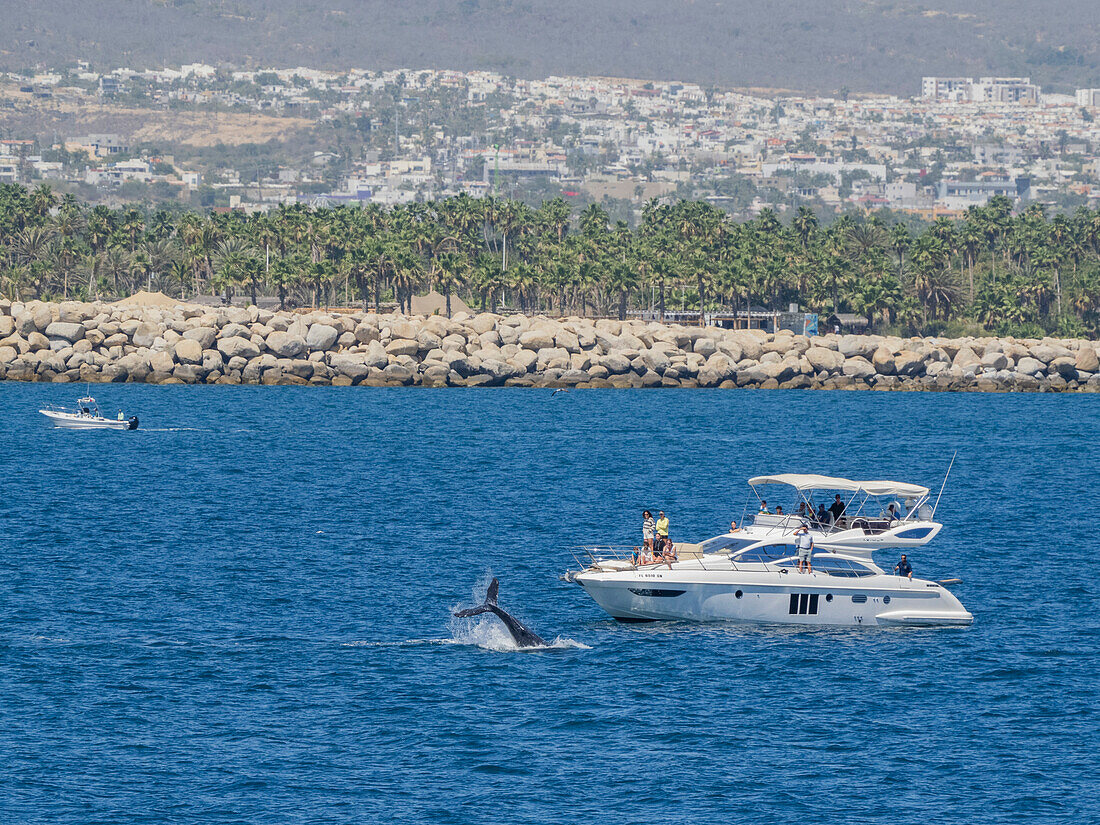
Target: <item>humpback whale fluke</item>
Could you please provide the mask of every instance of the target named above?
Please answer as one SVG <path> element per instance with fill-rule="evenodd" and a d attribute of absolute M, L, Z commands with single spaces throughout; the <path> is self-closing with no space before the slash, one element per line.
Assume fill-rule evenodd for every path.
<path fill-rule="evenodd" d="M 489 612 L 497 616 L 503 622 L 518 647 L 525 647 L 548 646 L 547 642 L 508 613 L 497 606 L 497 598 L 499 587 L 499 581 L 494 577 L 488 586 L 485 602 L 479 606 L 462 610 L 452 614 L 457 618 L 467 618 Z"/>

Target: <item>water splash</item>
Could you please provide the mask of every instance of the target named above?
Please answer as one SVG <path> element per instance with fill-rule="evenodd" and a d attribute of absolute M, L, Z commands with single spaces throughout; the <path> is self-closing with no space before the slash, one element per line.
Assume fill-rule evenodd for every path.
<path fill-rule="evenodd" d="M 534 652 L 571 649 L 590 650 L 591 647 L 580 642 L 559 636 L 545 646 L 520 647 L 500 621 L 491 615 L 487 615 L 474 620 L 467 620 L 452 619 L 450 625 L 453 641 L 457 644 L 468 645 L 495 652 Z"/>

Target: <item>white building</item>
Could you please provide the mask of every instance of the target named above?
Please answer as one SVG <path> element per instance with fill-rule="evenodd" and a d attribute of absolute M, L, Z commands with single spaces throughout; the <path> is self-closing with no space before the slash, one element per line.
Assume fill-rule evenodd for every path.
<path fill-rule="evenodd" d="M 1092 88 L 1088 89 L 1080 89 L 1076 90 L 1076 106 L 1091 108 L 1100 107 L 1100 89 Z"/>
<path fill-rule="evenodd" d="M 922 97 L 926 99 L 957 102 L 1037 104 L 1041 93 L 1040 86 L 1031 83 L 1030 77 L 983 77 L 976 81 L 967 77 L 943 77 L 927 76 L 922 78 Z"/>
<path fill-rule="evenodd" d="M 931 100 L 942 100 L 958 102 L 969 101 L 974 78 L 964 77 L 946 77 L 924 76 L 922 80 L 922 97 Z"/>
<path fill-rule="evenodd" d="M 1038 103 L 1040 92 L 1039 86 L 1031 83 L 1030 77 L 984 77 L 971 86 L 971 100 L 975 102 L 1014 103 L 1034 104 Z"/>

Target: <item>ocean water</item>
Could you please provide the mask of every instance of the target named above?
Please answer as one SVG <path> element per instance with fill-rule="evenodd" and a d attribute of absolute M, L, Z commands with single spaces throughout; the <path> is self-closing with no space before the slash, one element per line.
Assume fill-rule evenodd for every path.
<path fill-rule="evenodd" d="M 2 383 L 0 401 L 0 821 L 16 823 L 309 823 L 1098 822 L 1100 623 L 1096 585 L 1100 400 L 1097 396 L 743 391 L 586 391 L 94 386 L 103 408 L 141 416 L 136 433 L 53 430 L 36 411 L 43 402 L 71 403 L 82 388 Z M 947 526 L 934 544 L 910 553 L 918 576 L 963 578 L 956 592 L 977 618 L 971 629 L 809 629 L 679 624 L 619 625 L 559 576 L 572 562 L 566 547 L 587 541 L 636 543 L 642 507 L 667 511 L 675 539 L 698 540 L 742 517 L 751 474 L 797 471 L 898 479 L 939 487 L 953 451 L 959 451 L 938 514 Z M 555 645 L 539 652 L 516 652 L 494 618 L 454 621 L 451 610 L 480 601 L 490 574 L 500 577 L 500 602 Z"/>

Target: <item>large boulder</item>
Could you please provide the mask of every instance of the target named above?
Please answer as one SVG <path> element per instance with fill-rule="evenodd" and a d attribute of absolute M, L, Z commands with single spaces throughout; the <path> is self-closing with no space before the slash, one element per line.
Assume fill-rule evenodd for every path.
<path fill-rule="evenodd" d="M 379 340 L 380 336 L 380 332 L 376 322 L 372 324 L 369 320 L 364 320 L 355 327 L 353 332 L 357 341 L 361 343 L 368 343 Z"/>
<path fill-rule="evenodd" d="M 871 362 L 865 358 L 860 356 L 856 356 L 846 359 L 843 365 L 842 370 L 843 375 L 856 378 L 867 379 L 873 377 L 876 373 L 875 369 Z"/>
<path fill-rule="evenodd" d="M 201 326 L 185 330 L 182 334 L 183 338 L 198 342 L 203 350 L 212 349 L 218 336 L 217 330 L 211 327 L 205 326 Z"/>
<path fill-rule="evenodd" d="M 260 352 L 259 348 L 250 339 L 238 336 L 226 338 L 222 338 L 217 341 L 217 348 L 227 360 L 238 356 L 250 361 L 259 356 Z"/>
<path fill-rule="evenodd" d="M 1020 359 L 1016 365 L 1016 372 L 1031 376 L 1046 372 L 1046 366 L 1043 362 L 1035 358 L 1029 356 L 1025 356 Z"/>
<path fill-rule="evenodd" d="M 62 339 L 69 342 L 74 342 L 83 338 L 85 334 L 85 328 L 82 323 L 56 321 L 48 324 L 45 328 L 45 334 L 48 338 L 55 339 Z"/>
<path fill-rule="evenodd" d="M 526 349 L 537 351 L 545 349 L 550 349 L 555 347 L 555 337 L 551 331 L 543 327 L 539 327 L 522 333 L 519 337 L 519 345 Z"/>
<path fill-rule="evenodd" d="M 1029 348 L 1031 356 L 1047 364 L 1049 364 L 1057 358 L 1062 357 L 1069 357 L 1073 355 L 1069 350 L 1063 347 L 1049 344 L 1039 344 Z"/>
<path fill-rule="evenodd" d="M 383 369 L 389 362 L 389 358 L 386 350 L 378 340 L 370 342 L 367 350 L 363 355 L 363 363 L 367 366 L 371 368 Z"/>
<path fill-rule="evenodd" d="M 515 371 L 513 367 L 504 361 L 493 359 L 485 359 L 480 366 L 480 370 L 481 374 L 488 375 L 492 378 L 494 384 L 500 384 L 513 375 Z"/>
<path fill-rule="evenodd" d="M 580 344 L 578 336 L 573 332 L 569 330 L 561 330 L 555 334 L 554 339 L 555 346 L 562 348 L 571 353 L 575 353 L 580 352 Z"/>
<path fill-rule="evenodd" d="M 325 352 L 332 348 L 339 336 L 339 331 L 334 327 L 327 324 L 313 323 L 310 327 L 305 339 L 306 347 L 312 352 Z"/>
<path fill-rule="evenodd" d="M 838 342 L 838 351 L 847 358 L 857 356 L 866 360 L 870 358 L 878 347 L 880 341 L 869 336 L 859 335 L 843 335 Z"/>
<path fill-rule="evenodd" d="M 48 305 L 41 305 L 34 308 L 31 314 L 32 316 L 35 328 L 33 331 L 43 332 L 54 320 L 52 312 Z"/>
<path fill-rule="evenodd" d="M 203 347 L 199 341 L 186 338 L 181 338 L 175 345 L 174 350 L 175 360 L 181 364 L 189 364 L 193 365 L 202 363 L 203 357 Z"/>
<path fill-rule="evenodd" d="M 417 342 L 419 347 L 419 351 L 428 352 L 434 349 L 442 349 L 442 337 L 429 329 L 421 329 L 416 337 Z"/>
<path fill-rule="evenodd" d="M 1009 366 L 1009 359 L 1003 352 L 987 347 L 981 358 L 980 362 L 983 369 L 1004 370 Z"/>
<path fill-rule="evenodd" d="M 894 365 L 896 374 L 903 376 L 914 377 L 921 375 L 925 372 L 925 360 L 923 356 L 911 350 L 902 350 L 894 359 Z"/>
<path fill-rule="evenodd" d="M 131 338 L 135 346 L 142 347 L 151 347 L 161 333 L 161 329 L 153 324 L 141 323 L 133 331 Z"/>
<path fill-rule="evenodd" d="M 805 353 L 805 358 L 816 371 L 820 371 L 835 372 L 842 368 L 845 360 L 844 356 L 838 351 L 818 346 L 810 346 Z"/>
<path fill-rule="evenodd" d="M 171 373 L 175 367 L 175 360 L 172 353 L 167 351 L 161 351 L 150 354 L 149 363 L 153 372 L 160 373 Z"/>
<path fill-rule="evenodd" d="M 881 346 L 876 349 L 871 358 L 871 362 L 878 374 L 886 376 L 895 374 L 897 370 L 894 353 L 890 347 L 886 346 Z"/>
<path fill-rule="evenodd" d="M 512 365 L 525 373 L 531 371 L 539 359 L 537 353 L 530 350 L 521 349 L 506 360 Z"/>
<path fill-rule="evenodd" d="M 1067 381 L 1077 379 L 1078 373 L 1075 364 L 1075 358 L 1070 356 L 1062 356 L 1054 359 L 1049 363 L 1048 373 L 1058 375 Z"/>
<path fill-rule="evenodd" d="M 365 362 L 364 353 L 354 354 L 334 354 L 330 360 L 330 366 L 339 373 L 347 376 L 356 382 L 367 376 L 371 367 Z"/>
<path fill-rule="evenodd" d="M 699 337 L 694 343 L 691 350 L 707 359 L 717 351 L 717 344 L 713 339 L 706 337 Z"/>
<path fill-rule="evenodd" d="M 1100 367 L 1100 359 L 1092 345 L 1086 344 L 1082 344 L 1078 350 L 1075 357 L 1075 366 L 1078 371 L 1083 371 L 1093 373 L 1097 372 Z"/>
<path fill-rule="evenodd" d="M 265 342 L 266 348 L 277 356 L 284 358 L 294 358 L 303 352 L 307 346 L 306 340 L 297 335 L 282 331 L 273 331 L 267 337 Z"/>
<path fill-rule="evenodd" d="M 10 316 L 4 315 L 0 315 L 0 338 L 4 338 L 14 333 L 15 329 L 15 320 Z"/>
<path fill-rule="evenodd" d="M 24 311 L 15 317 L 16 331 L 22 336 L 28 335 L 32 332 L 37 331 L 37 327 L 35 323 L 33 313 Z"/>
<path fill-rule="evenodd" d="M 642 358 L 645 364 L 648 369 L 659 374 L 663 373 L 670 366 L 671 361 L 667 353 L 660 349 L 651 348 L 646 350 L 642 354 Z"/>
<path fill-rule="evenodd" d="M 382 374 L 383 378 L 389 383 L 411 384 L 414 378 L 415 374 L 412 370 L 399 364 L 390 364 L 383 369 Z"/>
<path fill-rule="evenodd" d="M 964 345 L 957 352 L 952 362 L 953 366 L 960 369 L 965 369 L 969 368 L 973 371 L 978 371 L 981 365 L 981 360 L 971 347 Z"/>
<path fill-rule="evenodd" d="M 631 361 L 619 353 L 611 353 L 600 357 L 599 361 L 600 365 L 606 368 L 610 374 L 615 375 L 620 374 L 624 374 L 631 371 Z"/>
<path fill-rule="evenodd" d="M 392 339 L 385 347 L 385 352 L 395 357 L 403 355 L 414 356 L 419 352 L 420 348 L 418 342 L 414 339 Z"/>

